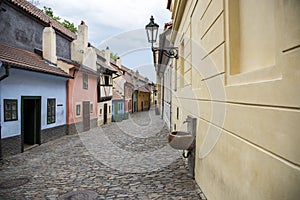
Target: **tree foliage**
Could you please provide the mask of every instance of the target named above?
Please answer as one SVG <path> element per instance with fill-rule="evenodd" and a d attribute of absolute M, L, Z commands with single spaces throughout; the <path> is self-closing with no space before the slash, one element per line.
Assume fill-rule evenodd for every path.
<path fill-rule="evenodd" d="M 115 53 L 111 52 L 110 54 L 110 58 L 111 58 L 115 61 L 120 58 L 118 55 L 118 53 Z M 104 53 L 105 53 L 105 50 L 104 49 L 100 50 Z"/>
<path fill-rule="evenodd" d="M 110 53 L 110 58 L 111 58 L 116 61 L 119 57 L 117 53 Z"/>
<path fill-rule="evenodd" d="M 75 33 L 77 32 L 77 28 L 75 27 L 74 23 L 71 22 L 65 19 L 62 22 L 61 19 L 59 16 L 54 16 L 52 8 L 44 6 L 44 13 L 53 19 L 61 24 L 66 28 Z"/>

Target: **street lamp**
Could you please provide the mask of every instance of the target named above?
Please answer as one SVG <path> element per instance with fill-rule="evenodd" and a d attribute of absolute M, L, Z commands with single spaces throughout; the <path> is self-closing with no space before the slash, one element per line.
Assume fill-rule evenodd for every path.
<path fill-rule="evenodd" d="M 146 31 L 148 40 L 148 42 L 152 44 L 152 50 L 153 48 L 153 43 L 155 43 L 157 38 L 159 25 L 154 22 L 154 20 L 153 16 L 151 16 L 150 21 L 150 23 L 145 26 Z"/>
<path fill-rule="evenodd" d="M 151 44 L 152 50 L 153 52 L 158 51 L 162 51 L 164 55 L 165 55 L 170 58 L 178 58 L 178 48 L 176 47 L 168 47 L 161 49 L 154 47 L 153 44 L 154 43 L 156 42 L 158 34 L 158 31 L 159 25 L 154 22 L 154 20 L 153 16 L 151 16 L 150 21 L 150 23 L 145 26 L 146 31 L 149 44 L 150 42 Z"/>

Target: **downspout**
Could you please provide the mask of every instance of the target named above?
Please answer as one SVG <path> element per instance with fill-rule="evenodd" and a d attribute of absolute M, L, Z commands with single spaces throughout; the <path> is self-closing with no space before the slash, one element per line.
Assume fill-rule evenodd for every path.
<path fill-rule="evenodd" d="M 172 131 L 172 71 L 174 70 L 170 70 L 170 90 L 169 88 L 170 92 L 170 131 Z M 171 65 L 173 65 L 173 61 L 172 63 L 170 66 L 171 68 Z"/>
<path fill-rule="evenodd" d="M 163 77 L 162 88 L 162 119 L 164 119 L 164 105 L 165 101 L 164 94 L 165 84 L 164 86 L 165 78 L 163 73 L 162 79 Z"/>
<path fill-rule="evenodd" d="M 124 114 L 125 112 L 125 107 L 126 93 L 125 88 L 126 82 L 122 85 L 124 85 L 123 89 L 124 93 L 123 101 L 124 103 Z"/>
<path fill-rule="evenodd" d="M 4 80 L 6 78 L 10 75 L 9 70 L 9 66 L 6 64 L 3 65 L 5 69 L 5 74 L 4 75 L 0 77 L 0 81 Z M 0 65 L 0 67 L 1 67 L 1 66 Z"/>
<path fill-rule="evenodd" d="M 0 111 L 0 160 L 2 160 L 2 145 L 1 143 L 2 139 L 2 135 L 1 131 L 2 127 L 1 113 Z M 0 77 L 0 81 L 4 80 L 6 78 L 10 75 L 9 71 L 9 67 L 6 63 L 5 65 L 3 65 L 5 68 L 5 73 L 4 75 Z M 2 62 L 0 60 L 0 69 L 2 66 Z M 1 107 L 0 110 L 1 111 Z"/>
<path fill-rule="evenodd" d="M 164 72 L 161 73 L 160 71 L 163 66 L 162 65 L 163 59 L 163 55 L 164 55 L 162 50 L 159 51 L 158 68 L 158 74 L 160 77 L 160 74 L 163 80 L 162 81 L 161 87 L 162 85 L 161 92 L 162 90 L 161 99 L 161 118 L 164 119 L 163 114 L 164 116 Z M 164 49 L 165 43 L 165 36 L 163 32 L 160 36 L 160 41 L 159 45 L 161 49 Z"/>
<path fill-rule="evenodd" d="M 67 128 L 67 135 L 70 135 L 71 134 L 70 127 L 71 124 L 74 119 L 70 119 L 70 109 L 69 105 L 71 105 L 70 92 L 70 80 L 69 78 L 66 82 L 66 90 L 67 94 L 66 103 L 66 116 L 67 120 L 66 118 Z M 74 67 L 73 70 L 72 74 L 71 79 L 75 79 L 75 77 L 77 74 L 76 72 L 80 71 L 78 69 Z"/>

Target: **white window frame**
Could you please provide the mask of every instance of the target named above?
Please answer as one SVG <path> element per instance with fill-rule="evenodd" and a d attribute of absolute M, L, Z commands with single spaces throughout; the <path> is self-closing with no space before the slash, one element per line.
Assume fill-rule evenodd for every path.
<path fill-rule="evenodd" d="M 81 103 L 76 103 L 75 106 L 75 117 L 81 117 L 82 109 Z M 78 116 L 77 112 L 77 106 L 81 107 L 80 108 L 80 112 Z"/>

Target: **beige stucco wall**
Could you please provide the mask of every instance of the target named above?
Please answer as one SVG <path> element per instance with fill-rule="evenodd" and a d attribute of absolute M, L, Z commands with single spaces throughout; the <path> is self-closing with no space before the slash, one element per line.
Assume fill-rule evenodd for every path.
<path fill-rule="evenodd" d="M 104 105 L 106 102 L 107 106 L 107 123 L 110 123 L 112 120 L 112 101 L 110 100 L 111 101 L 107 101 L 98 103 L 98 126 L 103 125 L 104 121 L 103 118 L 104 120 Z M 102 112 L 100 115 L 100 110 L 102 110 Z"/>
<path fill-rule="evenodd" d="M 51 27 L 45 27 L 43 31 L 43 39 L 42 43 L 43 53 L 43 58 L 51 62 L 52 63 L 56 64 L 57 60 L 56 51 L 56 35 L 55 30 Z"/>
<path fill-rule="evenodd" d="M 71 59 L 92 69 L 96 71 L 97 69 L 96 63 L 97 59 L 97 57 L 95 49 L 93 47 L 89 47 L 88 44 L 88 26 L 83 22 L 78 26 L 78 30 L 77 39 L 72 41 L 71 46 Z"/>
<path fill-rule="evenodd" d="M 61 60 L 57 60 L 57 66 L 65 72 L 69 74 L 69 70 L 73 67 L 75 66 L 73 65 L 72 65 Z"/>
<path fill-rule="evenodd" d="M 177 59 L 177 77 L 172 78 L 177 81 L 177 90 L 173 91 L 172 106 L 172 125 L 176 124 L 177 130 L 186 130 L 186 125 L 182 124 L 188 114 L 197 117 L 196 160 L 195 176 L 197 182 L 208 199 L 298 199 L 300 195 L 300 152 L 299 148 L 300 134 L 300 91 L 298 87 L 300 83 L 300 11 L 300 2 L 296 0 L 269 0 L 265 1 L 255 0 L 201 0 L 197 1 L 186 1 L 181 21 L 178 4 L 176 0 L 173 9 L 174 27 L 178 27 L 178 34 L 173 36 L 175 43 L 179 48 L 182 58 Z M 180 114 L 177 120 L 177 106 Z"/>

